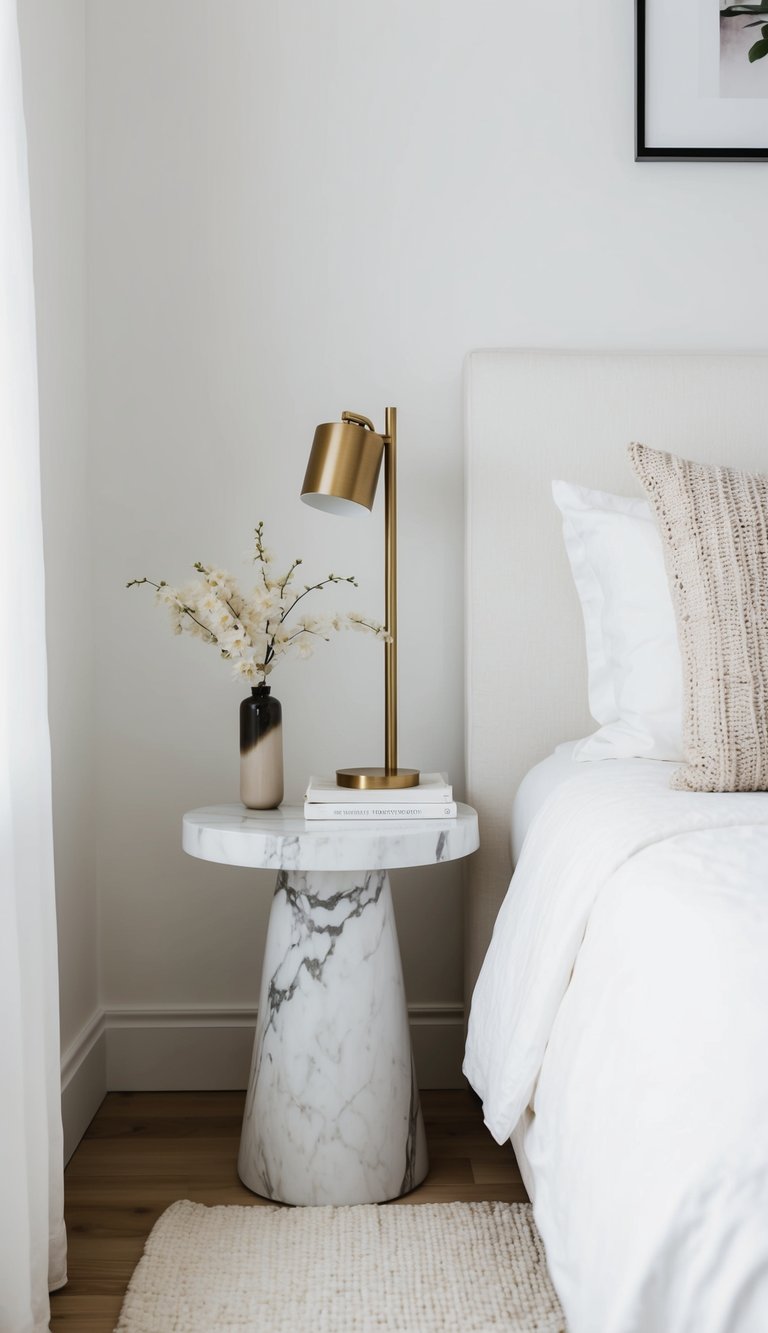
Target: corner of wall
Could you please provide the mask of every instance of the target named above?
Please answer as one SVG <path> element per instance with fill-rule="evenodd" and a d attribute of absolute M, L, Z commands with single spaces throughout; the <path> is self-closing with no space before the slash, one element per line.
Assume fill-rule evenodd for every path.
<path fill-rule="evenodd" d="M 61 1056 L 61 1096 L 65 1162 L 69 1160 L 104 1098 L 107 1090 L 107 1050 L 105 1021 L 103 1011 L 99 1008 Z"/>

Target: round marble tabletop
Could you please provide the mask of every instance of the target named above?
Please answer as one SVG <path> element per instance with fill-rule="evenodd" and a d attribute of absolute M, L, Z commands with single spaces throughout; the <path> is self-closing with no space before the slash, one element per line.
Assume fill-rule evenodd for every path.
<path fill-rule="evenodd" d="M 276 810 L 256 811 L 239 804 L 205 807 L 184 814 L 182 848 L 196 858 L 243 867 L 304 871 L 382 870 L 437 864 L 463 857 L 478 849 L 479 841 L 477 813 L 470 806 L 459 803 L 457 818 L 372 821 L 306 821 L 300 806 L 282 806 Z"/>

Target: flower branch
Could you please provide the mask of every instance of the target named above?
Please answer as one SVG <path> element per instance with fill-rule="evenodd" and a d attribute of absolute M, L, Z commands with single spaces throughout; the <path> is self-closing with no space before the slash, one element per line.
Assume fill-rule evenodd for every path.
<path fill-rule="evenodd" d="M 155 588 L 155 601 L 168 609 L 174 634 L 187 633 L 217 647 L 222 658 L 230 662 L 235 675 L 253 684 L 264 683 L 280 658 L 290 653 L 305 657 L 312 655 L 314 639 L 330 640 L 331 632 L 347 629 L 361 630 L 387 642 L 391 637 L 381 624 L 357 612 L 339 613 L 324 617 L 303 615 L 290 626 L 285 623 L 300 602 L 312 592 L 320 592 L 330 584 L 347 583 L 358 586 L 355 576 L 342 576 L 332 573 L 315 583 L 308 584 L 289 601 L 287 592 L 302 561 L 297 557 L 283 575 L 275 575 L 273 558 L 264 541 L 264 524 L 260 521 L 255 530 L 253 562 L 258 568 L 258 582 L 247 595 L 242 592 L 235 578 L 228 571 L 196 561 L 193 568 L 202 577 L 191 583 L 175 589 L 164 580 L 157 582 L 145 577 L 128 581 L 127 587 L 148 585 Z"/>

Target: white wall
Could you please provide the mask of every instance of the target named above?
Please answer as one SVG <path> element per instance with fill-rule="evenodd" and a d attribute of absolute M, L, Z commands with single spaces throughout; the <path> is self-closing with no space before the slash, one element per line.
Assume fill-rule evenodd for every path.
<path fill-rule="evenodd" d="M 177 579 L 200 557 L 240 567 L 251 529 L 261 516 L 282 555 L 304 554 L 308 571 L 347 568 L 360 576 L 359 606 L 381 607 L 381 514 L 354 528 L 304 509 L 297 493 L 314 424 L 350 407 L 381 418 L 387 401 L 400 407 L 401 759 L 461 778 L 462 684 L 461 366 L 466 350 L 481 345 L 762 348 L 768 271 L 755 240 L 767 203 L 764 164 L 633 163 L 633 7 L 602 0 L 548 8 L 463 0 L 270 0 L 87 0 L 89 403 L 93 493 L 97 802 L 92 824 L 101 902 L 105 1002 L 111 1011 L 245 1010 L 254 1003 L 271 880 L 191 861 L 179 849 L 179 816 L 191 806 L 237 798 L 237 688 L 202 644 L 171 638 L 150 598 L 122 586 L 137 573 Z M 286 714 L 288 794 L 298 798 L 309 771 L 376 760 L 381 751 L 380 659 L 375 645 L 354 638 L 273 677 Z M 397 911 L 410 1000 L 454 1006 L 461 996 L 459 871 L 445 868 L 396 878 Z M 488 571 L 504 597 L 505 570 Z"/>
<path fill-rule="evenodd" d="M 41 456 L 46 576 L 46 620 L 49 673 L 49 712 L 52 746 L 56 889 L 60 954 L 61 1040 L 65 1055 L 98 1014 L 98 902 L 91 856 L 94 662 L 92 653 L 91 506 L 87 446 L 87 394 L 85 342 L 86 150 L 85 72 L 85 0 L 19 0 L 30 177 L 37 318 Z M 84 1127 L 99 1095 L 97 1086 L 74 1113 L 74 1132 Z"/>

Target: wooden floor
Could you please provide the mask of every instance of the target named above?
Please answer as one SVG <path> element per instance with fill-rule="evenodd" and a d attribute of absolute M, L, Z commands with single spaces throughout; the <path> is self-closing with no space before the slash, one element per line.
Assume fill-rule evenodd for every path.
<path fill-rule="evenodd" d="M 162 1211 L 175 1200 L 185 1198 L 206 1204 L 261 1202 L 240 1183 L 235 1170 L 244 1094 L 239 1092 L 185 1093 L 111 1093 L 106 1098 L 66 1169 L 66 1214 L 69 1248 L 69 1285 L 52 1296 L 52 1333 L 112 1333 L 130 1275 L 141 1255 L 146 1236 Z M 411 1204 L 459 1200 L 525 1200 L 526 1196 L 510 1145 L 497 1146 L 483 1124 L 478 1101 L 469 1091 L 423 1091 L 422 1102 L 430 1154 L 430 1172 L 425 1183 L 403 1201 Z"/>

